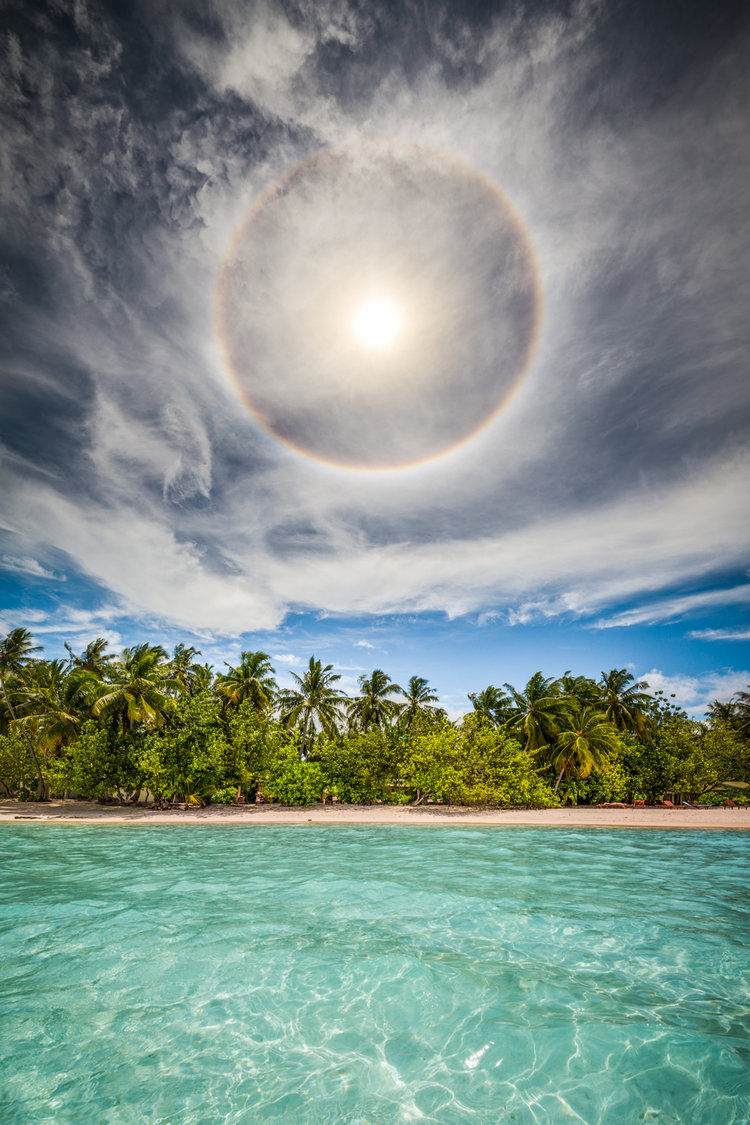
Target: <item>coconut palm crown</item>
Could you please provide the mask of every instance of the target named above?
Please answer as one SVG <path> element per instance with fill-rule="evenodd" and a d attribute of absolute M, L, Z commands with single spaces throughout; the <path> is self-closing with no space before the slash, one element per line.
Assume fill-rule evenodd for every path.
<path fill-rule="evenodd" d="M 241 655 L 240 662 L 237 667 L 227 664 L 228 673 L 217 675 L 215 687 L 216 693 L 224 699 L 226 707 L 238 707 L 247 699 L 256 711 L 266 711 L 272 704 L 276 694 L 275 670 L 270 662 L 270 657 L 264 652 L 244 651 Z"/>
<path fill-rule="evenodd" d="M 170 696 L 182 690 L 180 682 L 172 676 L 165 650 L 159 645 L 154 646 L 144 643 L 132 648 L 124 648 L 121 659 L 113 664 L 109 672 L 109 680 L 98 687 L 92 709 L 93 715 L 98 718 L 117 717 L 122 725 L 123 733 L 141 723 L 147 726 L 162 727 L 164 720 L 164 715 L 170 704 Z"/>
<path fill-rule="evenodd" d="M 545 678 L 540 671 L 533 674 L 522 693 L 506 682 L 504 686 L 510 697 L 512 712 L 505 724 L 507 733 L 517 736 L 527 750 L 539 750 L 553 741 L 566 714 L 571 710 L 572 700 L 562 693 L 560 681 L 552 678 Z"/>
<path fill-rule="evenodd" d="M 399 704 L 400 716 L 408 728 L 421 712 L 435 712 L 435 706 L 439 701 L 438 696 L 430 687 L 427 679 L 415 675 L 410 677 L 407 688 L 399 688 L 398 692 L 404 697 L 405 702 Z"/>
<path fill-rule="evenodd" d="M 554 790 L 556 794 L 564 774 L 574 771 L 579 778 L 587 778 L 594 769 L 600 770 L 606 763 L 610 755 L 616 751 L 618 744 L 618 735 L 615 727 L 607 718 L 605 712 L 586 707 L 569 714 L 569 728 L 558 732 L 553 763 L 559 773 Z"/>
<path fill-rule="evenodd" d="M 381 729 L 388 724 L 398 710 L 398 704 L 390 697 L 397 693 L 402 693 L 402 689 L 381 669 L 374 669 L 370 676 L 363 675 L 359 677 L 360 694 L 349 703 L 347 709 L 348 718 L 352 726 L 362 730 Z"/>
<path fill-rule="evenodd" d="M 473 706 L 473 714 L 484 724 L 495 728 L 502 726 L 510 716 L 510 699 L 504 690 L 493 685 L 489 685 L 477 693 L 469 693 L 468 697 Z"/>
<path fill-rule="evenodd" d="M 647 682 L 636 682 L 634 676 L 624 668 L 612 670 L 608 673 L 602 672 L 600 683 L 603 708 L 607 718 L 618 731 L 631 732 L 641 735 L 645 732 L 648 725 L 647 710 L 653 702 L 653 698 L 645 693 L 644 689 L 648 687 Z"/>
<path fill-rule="evenodd" d="M 300 750 L 303 758 L 314 738 L 316 729 L 321 729 L 331 736 L 336 735 L 345 697 L 339 689 L 333 686 L 342 676 L 333 672 L 333 664 L 323 666 L 321 661 L 311 655 L 307 671 L 302 677 L 292 672 L 297 687 L 280 692 L 281 718 L 286 727 L 298 727 L 301 733 L 301 743 Z"/>

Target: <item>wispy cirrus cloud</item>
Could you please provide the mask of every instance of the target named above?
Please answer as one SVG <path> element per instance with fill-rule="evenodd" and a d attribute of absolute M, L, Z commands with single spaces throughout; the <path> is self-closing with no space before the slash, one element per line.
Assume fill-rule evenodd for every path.
<path fill-rule="evenodd" d="M 690 613 L 719 606 L 744 605 L 750 604 L 750 585 L 742 585 L 729 588 L 706 590 L 696 593 L 657 601 L 651 604 L 613 615 L 596 623 L 596 628 L 609 628 L 653 623 L 677 619 Z M 692 631 L 691 636 L 707 639 L 719 639 L 720 630 Z"/>
<path fill-rule="evenodd" d="M 62 581 L 66 580 L 64 575 L 59 575 L 45 567 L 36 558 L 21 558 L 5 555 L 0 558 L 0 569 L 13 573 L 27 575 L 32 578 L 55 579 Z"/>
<path fill-rule="evenodd" d="M 700 630 L 692 630 L 687 634 L 692 638 L 711 641 L 745 641 L 750 640 L 750 629 L 733 629 L 709 628 Z"/>
<path fill-rule="evenodd" d="M 27 42 L 22 21 L 9 40 L 1 94 L 14 119 L 6 135 L 6 252 L 9 317 L 4 368 L 5 519 L 38 553 L 40 578 L 53 545 L 132 613 L 211 635 L 275 628 L 290 610 L 305 608 L 322 614 L 476 613 L 487 623 L 595 619 L 599 628 L 654 623 L 748 602 L 744 587 L 719 589 L 727 573 L 745 570 L 750 552 L 750 476 L 745 441 L 750 410 L 743 349 L 749 232 L 736 216 L 750 173 L 746 127 L 748 29 L 728 25 L 712 45 L 695 40 L 688 76 L 676 60 L 670 83 L 604 6 L 578 2 L 567 15 L 470 13 L 457 4 L 437 3 L 426 20 L 410 8 L 394 21 L 383 9 L 336 2 L 298 8 L 293 20 L 281 4 L 242 5 L 216 0 L 207 30 L 170 5 L 128 25 L 94 3 L 72 9 L 70 35 L 56 39 L 52 7 L 41 18 L 45 33 Z M 469 446 L 418 471 L 368 475 L 337 472 L 291 453 L 262 430 L 237 398 L 213 331 L 216 274 L 236 227 L 265 186 L 314 150 L 384 135 L 437 148 L 474 166 L 505 192 L 530 233 L 544 293 L 544 314 L 534 363 L 506 412 Z M 458 272 L 474 267 L 469 250 L 455 261 Z"/>

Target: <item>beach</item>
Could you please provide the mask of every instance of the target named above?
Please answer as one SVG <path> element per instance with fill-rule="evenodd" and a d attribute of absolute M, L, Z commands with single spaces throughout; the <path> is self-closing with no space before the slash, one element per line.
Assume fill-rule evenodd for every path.
<path fill-rule="evenodd" d="M 549 809 L 477 809 L 448 806 L 390 806 L 318 805 L 306 808 L 269 805 L 236 806 L 216 805 L 201 809 L 153 811 L 146 807 L 102 806 L 95 802 L 57 799 L 45 803 L 0 801 L 0 823 L 30 823 L 134 825 L 159 824 L 189 825 L 200 824 L 223 825 L 319 825 L 410 826 L 561 827 L 737 830 L 750 830 L 750 808 L 663 808 L 659 807 L 615 808 L 580 807 Z"/>

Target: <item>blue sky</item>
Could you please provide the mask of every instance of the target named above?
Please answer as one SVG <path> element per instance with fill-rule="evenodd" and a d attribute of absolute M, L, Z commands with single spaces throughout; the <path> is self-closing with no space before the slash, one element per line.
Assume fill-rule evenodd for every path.
<path fill-rule="evenodd" d="M 397 681 L 425 675 L 453 714 L 487 683 L 523 683 L 533 671 L 587 673 L 625 666 L 697 713 L 750 682 L 750 394 L 747 333 L 750 152 L 746 126 L 750 21 L 743 5 L 640 5 L 291 2 L 90 3 L 11 5 L 0 93 L 3 105 L 1 394 L 0 630 L 24 624 L 54 656 L 104 634 L 115 648 L 143 640 L 194 643 L 217 667 L 249 647 L 270 652 L 282 681 L 314 654 L 338 667 L 350 692 L 361 674 L 382 666 Z M 394 345 L 374 351 L 351 334 L 352 318 L 369 293 L 392 303 L 404 332 Z"/>

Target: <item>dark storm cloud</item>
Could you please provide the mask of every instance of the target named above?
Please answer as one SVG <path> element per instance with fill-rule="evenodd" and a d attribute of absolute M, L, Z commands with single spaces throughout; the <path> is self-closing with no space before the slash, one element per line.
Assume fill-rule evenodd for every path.
<path fill-rule="evenodd" d="M 517 615 L 583 612 L 747 559 L 746 498 L 748 229 L 744 206 L 750 159 L 746 130 L 748 25 L 741 5 L 605 4 L 490 5 L 482 4 L 213 3 L 108 4 L 71 2 L 10 8 L 3 66 L 2 227 L 4 491 L 7 523 L 30 538 L 57 547 L 130 603 L 209 629 L 275 622 L 290 602 L 343 611 L 509 605 Z M 541 263 L 545 296 L 543 334 L 534 368 L 510 408 L 472 446 L 425 469 L 392 477 L 337 474 L 282 450 L 246 413 L 228 381 L 213 335 L 214 283 L 223 253 L 252 200 L 284 171 L 320 148 L 383 138 L 425 144 L 472 163 L 505 191 L 523 216 Z M 468 253 L 455 268 L 472 271 Z"/>

